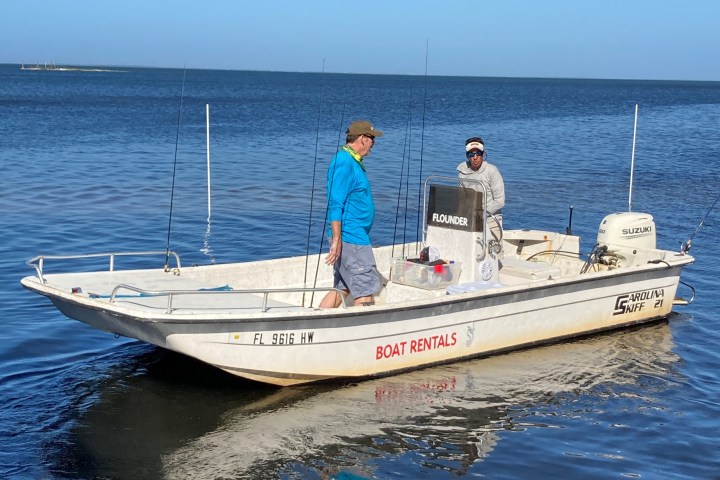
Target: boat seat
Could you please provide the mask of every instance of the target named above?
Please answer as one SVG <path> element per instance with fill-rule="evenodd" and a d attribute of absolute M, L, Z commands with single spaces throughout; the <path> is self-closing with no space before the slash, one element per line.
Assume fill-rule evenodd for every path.
<path fill-rule="evenodd" d="M 509 257 L 499 259 L 500 275 L 508 275 L 533 280 L 542 280 L 561 277 L 561 271 L 559 267 L 539 262 L 535 262 Z"/>

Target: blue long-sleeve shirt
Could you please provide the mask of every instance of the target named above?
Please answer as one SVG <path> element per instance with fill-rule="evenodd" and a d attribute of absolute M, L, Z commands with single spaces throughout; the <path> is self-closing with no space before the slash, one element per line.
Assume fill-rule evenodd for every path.
<path fill-rule="evenodd" d="M 340 150 L 333 159 L 328 169 L 327 180 L 328 204 L 328 216 L 329 222 L 340 221 L 342 228 L 342 241 L 359 245 L 371 245 L 369 234 L 374 219 L 375 209 L 368 178 L 362 166 L 346 151 Z M 331 227 L 328 233 L 332 236 Z"/>

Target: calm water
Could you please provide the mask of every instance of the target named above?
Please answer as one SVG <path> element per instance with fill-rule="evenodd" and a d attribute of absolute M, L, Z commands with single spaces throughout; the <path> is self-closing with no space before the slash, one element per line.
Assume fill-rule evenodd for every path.
<path fill-rule="evenodd" d="M 18 279 L 32 272 L 23 262 L 34 255 L 165 249 L 170 222 L 170 245 L 188 265 L 293 255 L 320 248 L 325 167 L 338 144 L 339 131 L 353 118 L 371 118 L 385 133 L 367 162 L 379 212 L 372 236 L 377 245 L 416 235 L 418 178 L 431 174 L 453 175 L 465 137 L 483 135 L 491 161 L 503 171 L 507 190 L 506 226 L 565 230 L 570 206 L 574 207 L 573 226 L 588 253 L 604 214 L 627 210 L 634 104 L 640 104 L 632 209 L 653 214 L 657 222 L 659 247 L 675 249 L 693 232 L 720 192 L 719 160 L 720 83 L 461 78 L 204 71 L 186 71 L 176 166 L 173 162 L 183 71 L 138 69 L 121 72 L 31 72 L 0 66 L 0 284 L 0 478 L 169 478 L 646 478 L 720 478 L 720 386 L 718 261 L 713 244 L 720 234 L 715 209 L 694 239 L 696 262 L 682 276 L 698 290 L 695 303 L 677 309 L 668 322 L 558 345 L 354 384 L 278 389 L 236 379 L 179 355 L 104 333 L 63 317 L 44 299 L 21 289 Z M 213 215 L 207 224 L 205 104 L 211 107 Z M 172 222 L 168 218 L 175 166 Z"/>

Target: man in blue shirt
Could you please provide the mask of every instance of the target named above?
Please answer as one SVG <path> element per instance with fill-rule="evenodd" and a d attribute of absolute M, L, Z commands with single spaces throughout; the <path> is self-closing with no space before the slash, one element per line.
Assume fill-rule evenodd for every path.
<path fill-rule="evenodd" d="M 370 153 L 377 137 L 382 137 L 382 131 L 378 130 L 368 121 L 361 120 L 352 122 L 346 132 L 346 143 L 331 161 L 328 171 L 327 178 L 329 232 L 331 245 L 326 258 L 326 264 L 334 266 L 334 287 L 345 292 L 353 297 L 355 305 L 369 305 L 373 303 L 372 295 L 381 290 L 380 279 L 372 250 L 369 234 L 374 219 L 375 211 L 370 186 L 362 159 Z M 320 308 L 336 308 L 342 303 L 342 296 L 336 292 L 329 292 L 320 303 Z"/>

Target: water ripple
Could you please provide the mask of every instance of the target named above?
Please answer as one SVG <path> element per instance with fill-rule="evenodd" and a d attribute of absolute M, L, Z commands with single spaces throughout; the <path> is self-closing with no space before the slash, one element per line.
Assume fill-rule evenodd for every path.
<path fill-rule="evenodd" d="M 311 74 L 190 71 L 176 164 L 174 157 L 180 71 L 134 69 L 122 75 L 37 74 L 0 65 L 0 131 L 11 133 L 0 136 L 0 223 L 5 239 L 0 245 L 0 363 L 0 476 L 17 478 L 328 478 L 345 473 L 368 478 L 527 477 L 530 471 L 542 477 L 714 478 L 717 470 L 718 380 L 717 278 L 720 262 L 710 251 L 719 235 L 716 210 L 693 240 L 696 263 L 682 277 L 696 288 L 697 298 L 666 324 L 351 385 L 278 390 L 236 380 L 183 357 L 99 332 L 63 317 L 44 300 L 24 291 L 17 281 L 33 272 L 23 262 L 34 255 L 165 249 L 168 235 L 184 264 L 239 261 L 305 253 L 309 220 L 313 250 L 324 236 L 325 170 L 349 118 L 371 118 L 385 133 L 366 162 L 378 210 L 372 238 L 376 246 L 392 241 L 396 217 L 408 219 L 408 236 L 416 235 L 418 174 L 453 175 L 466 137 L 480 133 L 486 140 L 489 161 L 501 168 L 506 184 L 505 226 L 563 230 L 574 205 L 574 228 L 588 251 L 604 214 L 627 209 L 634 103 L 640 104 L 632 206 L 656 216 L 659 246 L 674 249 L 694 231 L 719 192 L 717 127 L 720 120 L 720 85 L 712 82 L 658 82 L 327 75 L 317 131 L 319 76 Z M 212 222 L 208 233 L 204 123 L 204 106 L 213 105 Z M 397 208 L 400 186 L 411 193 L 407 207 Z"/>

